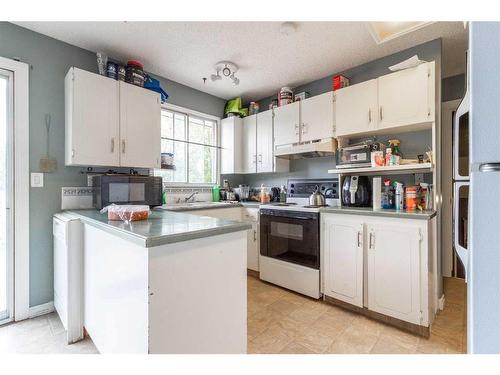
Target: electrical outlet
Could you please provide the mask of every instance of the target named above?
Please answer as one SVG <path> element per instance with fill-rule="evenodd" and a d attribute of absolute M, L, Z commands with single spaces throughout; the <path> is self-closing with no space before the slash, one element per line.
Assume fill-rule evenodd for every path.
<path fill-rule="evenodd" d="M 44 185 L 44 174 L 42 173 L 31 173 L 31 187 L 43 187 Z"/>
<path fill-rule="evenodd" d="M 415 173 L 415 185 L 420 185 L 420 183 L 424 182 L 424 174 L 422 173 Z"/>

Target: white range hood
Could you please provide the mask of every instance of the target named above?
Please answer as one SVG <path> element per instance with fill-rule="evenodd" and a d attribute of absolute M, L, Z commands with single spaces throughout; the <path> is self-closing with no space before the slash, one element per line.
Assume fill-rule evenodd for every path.
<path fill-rule="evenodd" d="M 333 156 L 337 149 L 337 140 L 333 138 L 328 138 L 326 139 L 278 146 L 275 146 L 274 156 L 277 157 L 287 159 L 299 159 L 326 156 Z"/>

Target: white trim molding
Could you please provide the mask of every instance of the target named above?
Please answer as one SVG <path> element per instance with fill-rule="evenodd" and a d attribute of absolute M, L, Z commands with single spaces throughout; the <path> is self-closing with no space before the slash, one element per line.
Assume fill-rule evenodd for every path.
<path fill-rule="evenodd" d="M 14 319 L 17 321 L 29 318 L 29 193 L 30 189 L 29 162 L 29 65 L 25 63 L 6 58 L 0 57 L 0 68 L 14 72 L 14 87 L 13 91 L 14 101 L 14 223 Z"/>
<path fill-rule="evenodd" d="M 33 318 L 39 316 L 51 313 L 55 311 L 54 305 L 53 301 L 50 301 L 50 302 L 34 306 L 29 308 L 29 318 Z"/>

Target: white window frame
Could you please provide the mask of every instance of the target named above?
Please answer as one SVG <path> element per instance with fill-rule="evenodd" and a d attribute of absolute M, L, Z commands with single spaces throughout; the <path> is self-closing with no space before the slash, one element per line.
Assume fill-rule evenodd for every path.
<path fill-rule="evenodd" d="M 162 183 L 166 186 L 175 186 L 198 187 L 211 187 L 215 185 L 220 184 L 220 169 L 221 163 L 220 159 L 221 155 L 220 148 L 220 124 L 221 118 L 216 116 L 211 115 L 169 103 L 164 103 L 161 107 L 162 109 L 180 113 L 185 115 L 190 116 L 196 117 L 213 121 L 216 123 L 216 153 L 217 151 L 216 170 L 215 174 L 216 176 L 216 181 L 213 183 L 197 183 L 175 182 L 165 181 Z M 188 167 L 187 174 L 189 174 L 189 159 L 188 162 Z"/>
<path fill-rule="evenodd" d="M 13 317 L 15 321 L 23 320 L 29 318 L 29 226 L 30 222 L 29 211 L 29 197 L 30 187 L 29 154 L 29 65 L 21 62 L 6 58 L 0 57 L 0 68 L 12 72 L 14 77 L 13 82 L 13 121 L 14 159 L 13 163 L 14 199 L 13 203 L 14 213 L 13 227 L 14 231 L 14 286 Z"/>

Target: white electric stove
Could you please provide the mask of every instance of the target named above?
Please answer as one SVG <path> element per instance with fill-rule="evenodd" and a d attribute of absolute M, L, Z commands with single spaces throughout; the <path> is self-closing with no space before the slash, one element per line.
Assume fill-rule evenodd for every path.
<path fill-rule="evenodd" d="M 326 196 L 326 206 L 336 206 L 340 205 L 339 192 L 339 183 L 337 178 L 329 179 L 300 179 L 288 180 L 287 203 L 273 203 L 260 206 L 260 255 L 259 270 L 261 279 L 314 298 L 320 298 L 320 226 L 319 213 L 321 208 L 325 206 L 309 206 L 309 197 L 317 188 Z"/>

